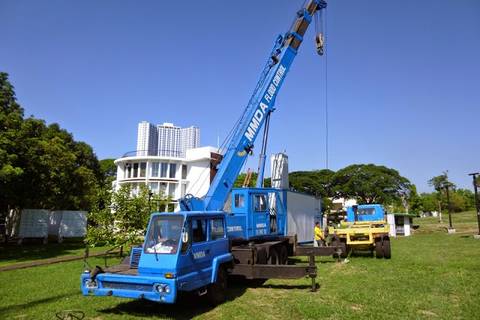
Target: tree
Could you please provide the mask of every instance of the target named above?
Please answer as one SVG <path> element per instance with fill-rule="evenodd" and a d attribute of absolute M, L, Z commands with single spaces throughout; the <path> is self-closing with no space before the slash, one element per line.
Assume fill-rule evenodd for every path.
<path fill-rule="evenodd" d="M 437 211 L 439 210 L 438 201 L 438 197 L 436 193 L 422 193 L 420 195 L 422 210 L 424 212 L 430 212 Z"/>
<path fill-rule="evenodd" d="M 332 179 L 335 172 L 328 169 L 320 169 L 322 170 L 304 171 L 300 171 L 289 173 L 289 179 L 290 187 L 295 191 L 307 193 L 322 198 L 322 211 L 328 211 L 332 206 L 332 202 L 331 198 L 334 196 Z"/>
<path fill-rule="evenodd" d="M 107 185 L 111 187 L 111 183 L 116 179 L 117 168 L 114 162 L 114 159 L 109 158 L 107 159 L 103 159 L 99 161 L 100 169 L 102 177 L 102 182 Z"/>
<path fill-rule="evenodd" d="M 429 180 L 428 183 L 431 186 L 437 191 L 441 191 L 443 189 L 448 186 L 449 188 L 453 189 L 457 186 L 448 180 L 448 174 L 449 173 L 445 172 L 443 174 L 434 177 Z"/>
<path fill-rule="evenodd" d="M 291 188 L 297 191 L 319 196 L 322 197 L 334 197 L 333 188 L 333 183 L 332 179 L 335 173 L 334 171 L 327 169 L 323 169 L 321 170 L 305 171 L 301 171 L 293 172 L 289 174 L 289 180 Z"/>
<path fill-rule="evenodd" d="M 124 184 L 116 191 L 111 191 L 107 189 L 100 189 L 97 206 L 91 211 L 88 218 L 90 224 L 87 230 L 86 243 L 91 246 L 101 245 L 120 246 L 126 246 L 141 243 L 154 203 L 160 207 L 166 207 L 171 200 L 170 198 L 166 198 L 161 194 L 151 194 L 147 186 L 143 184 L 140 185 L 138 192 L 133 192 L 131 184 Z"/>
<path fill-rule="evenodd" d="M 377 203 L 388 204 L 403 197 L 408 197 L 412 186 L 408 179 L 400 175 L 398 171 L 384 166 L 379 166 L 372 164 L 355 164 L 342 169 L 336 172 L 333 177 L 333 181 L 335 197 L 354 198 L 361 203 Z"/>
<path fill-rule="evenodd" d="M 8 74 L 0 72 L 0 191 L 0 214 L 6 215 L 12 204 L 13 198 L 17 199 L 15 192 L 10 186 L 14 184 L 16 180 L 23 174 L 23 170 L 20 164 L 16 150 L 20 147 L 17 143 L 16 138 L 17 133 L 22 125 L 24 111 L 16 101 L 14 89 L 8 79 Z"/>
<path fill-rule="evenodd" d="M 239 174 L 234 184 L 235 189 L 236 188 L 242 188 L 247 175 L 246 173 L 242 173 L 240 174 Z M 258 173 L 254 172 L 250 173 L 252 174 L 248 187 L 255 187 L 257 181 Z M 271 187 L 271 179 L 269 178 L 264 178 L 264 187 L 269 188 L 267 187 Z"/>
<path fill-rule="evenodd" d="M 44 121 L 32 117 L 24 118 L 23 110 L 16 101 L 14 90 L 9 81 L 7 73 L 0 73 L 0 189 L 0 213 L 5 215 L 11 210 L 18 212 L 23 208 L 58 209 L 76 209 L 89 210 L 95 200 L 97 185 L 101 175 L 98 161 L 91 147 L 87 143 L 75 141 L 72 135 L 57 124 L 46 125 Z"/>

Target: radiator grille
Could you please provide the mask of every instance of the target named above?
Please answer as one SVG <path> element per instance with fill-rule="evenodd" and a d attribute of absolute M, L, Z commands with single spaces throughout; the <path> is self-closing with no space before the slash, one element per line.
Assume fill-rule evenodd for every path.
<path fill-rule="evenodd" d="M 153 291 L 153 286 L 149 284 L 128 283 L 117 282 L 103 281 L 102 282 L 103 288 L 114 289 L 118 289 L 131 290 L 149 292 Z"/>

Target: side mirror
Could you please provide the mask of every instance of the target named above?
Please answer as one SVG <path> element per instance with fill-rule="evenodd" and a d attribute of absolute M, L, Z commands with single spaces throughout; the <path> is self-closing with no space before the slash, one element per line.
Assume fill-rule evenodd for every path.
<path fill-rule="evenodd" d="M 181 248 L 181 252 L 182 254 L 186 254 L 187 253 L 190 246 L 189 243 L 189 236 L 188 229 L 183 228 L 182 231 L 181 242 L 182 240 Z"/>
<path fill-rule="evenodd" d="M 185 229 L 183 229 L 182 232 L 182 242 L 185 244 L 187 244 L 189 240 L 189 236 L 188 231 L 187 233 Z"/>

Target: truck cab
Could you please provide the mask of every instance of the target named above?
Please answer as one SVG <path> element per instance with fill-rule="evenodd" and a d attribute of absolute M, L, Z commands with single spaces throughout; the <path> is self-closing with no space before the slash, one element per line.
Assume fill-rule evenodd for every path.
<path fill-rule="evenodd" d="M 286 203 L 283 190 L 268 188 L 237 188 L 232 190 L 231 203 L 231 213 L 226 216 L 227 224 L 228 236 L 232 239 L 254 240 L 260 237 L 270 236 L 285 235 L 286 221 Z"/>
<path fill-rule="evenodd" d="M 143 245 L 132 250 L 129 263 L 102 270 L 97 274 L 93 272 L 84 272 L 81 277 L 81 286 L 83 295 L 112 296 L 131 298 L 142 298 L 158 302 L 171 303 L 175 302 L 179 291 L 190 291 L 199 290 L 205 292 L 217 283 L 217 277 L 219 273 L 225 272 L 226 265 L 232 261 L 226 230 L 225 214 L 221 212 L 181 212 L 177 213 L 155 213 L 151 217 Z"/>
<path fill-rule="evenodd" d="M 385 210 L 382 205 L 378 204 L 367 204 L 363 205 L 357 205 L 351 206 L 347 208 L 347 214 L 344 222 L 351 223 L 356 223 L 369 222 L 367 223 L 373 222 L 377 222 L 381 223 L 386 222 Z"/>

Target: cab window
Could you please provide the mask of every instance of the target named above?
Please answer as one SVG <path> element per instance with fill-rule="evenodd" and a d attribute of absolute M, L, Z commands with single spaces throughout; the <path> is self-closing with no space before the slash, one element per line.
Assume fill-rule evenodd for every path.
<path fill-rule="evenodd" d="M 194 219 L 191 224 L 192 228 L 192 242 L 194 243 L 203 242 L 207 240 L 207 233 L 206 229 L 207 224 L 205 219 Z"/>
<path fill-rule="evenodd" d="M 262 194 L 263 195 L 254 195 L 254 210 L 257 212 L 263 212 L 267 210 L 267 205 L 266 196 Z"/>
<path fill-rule="evenodd" d="M 374 215 L 375 213 L 375 208 L 359 208 L 358 211 L 358 215 Z"/>
<path fill-rule="evenodd" d="M 215 240 L 220 239 L 225 237 L 224 226 L 224 220 L 220 218 L 215 218 L 210 220 L 210 238 L 211 240 Z"/>
<path fill-rule="evenodd" d="M 242 194 L 235 194 L 235 207 L 238 208 L 243 208 L 244 206 L 244 195 Z"/>

